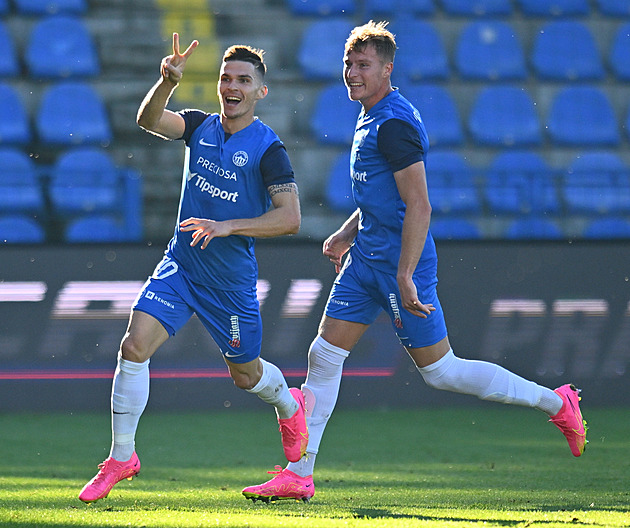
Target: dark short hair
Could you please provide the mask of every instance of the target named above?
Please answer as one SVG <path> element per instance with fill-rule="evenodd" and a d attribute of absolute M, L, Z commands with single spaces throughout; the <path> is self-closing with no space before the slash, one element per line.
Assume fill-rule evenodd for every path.
<path fill-rule="evenodd" d="M 352 51 L 362 51 L 369 45 L 373 46 L 378 56 L 386 62 L 393 62 L 396 50 L 396 44 L 394 34 L 385 28 L 388 24 L 387 20 L 376 23 L 373 20 L 361 26 L 355 27 L 350 34 L 345 45 L 345 53 L 347 54 Z"/>
<path fill-rule="evenodd" d="M 254 65 L 255 69 L 260 75 L 263 80 L 267 69 L 263 59 L 264 50 L 245 45 L 233 45 L 226 50 L 223 56 L 223 62 L 234 61 L 241 61 L 250 63 Z"/>

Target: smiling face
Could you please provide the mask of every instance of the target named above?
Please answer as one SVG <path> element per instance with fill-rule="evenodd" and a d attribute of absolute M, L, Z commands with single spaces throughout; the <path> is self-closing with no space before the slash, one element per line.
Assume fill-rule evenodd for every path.
<path fill-rule="evenodd" d="M 392 90 L 390 78 L 394 63 L 386 61 L 378 55 L 376 48 L 372 44 L 368 44 L 359 49 L 352 49 L 347 51 L 344 57 L 344 82 L 348 90 L 348 95 L 351 100 L 360 101 L 366 112 Z"/>
<path fill-rule="evenodd" d="M 221 121 L 226 131 L 233 133 L 244 128 L 253 122 L 256 103 L 267 95 L 267 88 L 263 83 L 262 77 L 256 70 L 255 66 L 249 62 L 237 60 L 230 60 L 222 63 L 218 85 L 218 93 L 221 109 Z"/>

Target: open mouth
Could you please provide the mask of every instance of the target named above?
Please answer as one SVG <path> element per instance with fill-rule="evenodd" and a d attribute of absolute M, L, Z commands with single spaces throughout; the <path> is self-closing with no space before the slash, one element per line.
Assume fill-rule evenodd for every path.
<path fill-rule="evenodd" d="M 226 96 L 225 99 L 225 105 L 231 107 L 237 106 L 241 101 L 242 99 L 238 97 L 234 96 Z"/>

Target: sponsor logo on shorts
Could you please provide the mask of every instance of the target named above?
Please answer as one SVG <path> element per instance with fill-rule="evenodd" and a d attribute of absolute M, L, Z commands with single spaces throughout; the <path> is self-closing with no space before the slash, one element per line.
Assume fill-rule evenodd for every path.
<path fill-rule="evenodd" d="M 336 299 L 331 299 L 331 304 L 336 304 L 348 307 L 349 306 L 349 302 L 347 301 Z"/>
<path fill-rule="evenodd" d="M 240 329 L 239 320 L 238 316 L 234 315 L 230 317 L 230 335 L 231 339 L 228 344 L 233 348 L 239 348 L 241 343 L 240 334 Z M 231 355 L 225 354 L 229 357 L 234 357 Z"/>
<path fill-rule="evenodd" d="M 396 294 L 394 293 L 390 293 L 388 298 L 389 298 L 390 305 L 394 319 L 394 325 L 398 328 L 402 328 L 403 325 L 397 301 Z"/>
<path fill-rule="evenodd" d="M 152 291 L 148 291 L 145 293 L 145 297 L 149 300 L 155 301 L 160 303 L 166 306 L 171 309 L 175 309 L 175 305 L 172 303 L 162 298 L 154 292 Z"/>

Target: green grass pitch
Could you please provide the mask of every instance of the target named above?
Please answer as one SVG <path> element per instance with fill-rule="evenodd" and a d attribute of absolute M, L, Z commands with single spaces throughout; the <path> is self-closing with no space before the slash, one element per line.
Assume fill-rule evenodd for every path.
<path fill-rule="evenodd" d="M 88 506 L 76 499 L 82 485 L 97 472 L 97 464 L 107 456 L 110 439 L 108 414 L 0 414 L 0 527 L 247 527 L 251 528 L 420 527 L 630 527 L 630 411 L 626 409 L 584 409 L 589 425 L 589 445 L 583 458 L 573 458 L 560 432 L 539 411 L 490 404 L 462 408 L 397 410 L 393 411 L 338 410 L 331 420 L 318 457 L 315 479 L 316 495 L 310 503 L 283 501 L 272 504 L 246 502 L 240 489 L 266 480 L 275 464 L 284 464 L 274 411 L 242 411 L 230 409 L 196 414 L 165 414 L 147 411 L 141 421 L 136 442 L 143 469 L 137 479 L 120 482 L 106 499 Z"/>

